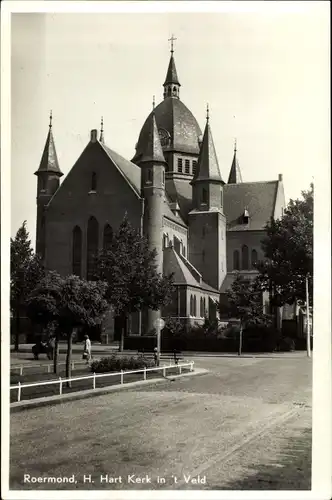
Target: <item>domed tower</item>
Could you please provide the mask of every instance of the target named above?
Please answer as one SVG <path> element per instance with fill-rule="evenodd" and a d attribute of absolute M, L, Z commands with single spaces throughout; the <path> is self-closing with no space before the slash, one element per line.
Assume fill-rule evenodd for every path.
<path fill-rule="evenodd" d="M 171 201 L 179 203 L 181 212 L 185 211 L 182 202 L 191 198 L 191 189 L 190 182 L 195 174 L 202 137 L 202 133 L 197 121 L 191 112 L 180 99 L 180 84 L 175 63 L 172 37 L 171 55 L 165 80 L 163 86 L 163 100 L 154 108 L 155 119 L 166 164 L 166 192 Z M 136 147 L 136 151 L 132 161 L 138 165 L 142 156 L 148 140 L 150 122 L 152 113 L 150 113 L 142 127 Z"/>
<path fill-rule="evenodd" d="M 36 233 L 36 252 L 43 260 L 45 256 L 45 242 L 46 220 L 45 211 L 46 207 L 60 185 L 60 178 L 63 174 L 59 167 L 55 146 L 52 130 L 52 111 L 50 117 L 49 129 L 44 149 L 39 167 L 35 174 L 38 178 L 37 185 L 37 210 Z"/>

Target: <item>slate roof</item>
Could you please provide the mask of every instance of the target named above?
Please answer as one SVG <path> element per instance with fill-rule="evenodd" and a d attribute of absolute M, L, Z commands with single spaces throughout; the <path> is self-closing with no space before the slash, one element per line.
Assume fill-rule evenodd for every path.
<path fill-rule="evenodd" d="M 135 162 L 139 161 L 140 157 L 144 153 L 145 145 L 148 141 L 149 133 L 149 125 L 152 113 L 154 112 L 158 130 L 161 129 L 165 130 L 170 135 L 170 142 L 169 146 L 162 147 L 164 151 L 169 150 L 174 150 L 185 153 L 199 153 L 199 143 L 202 133 L 197 121 L 189 109 L 183 103 L 180 99 L 172 97 L 167 97 L 150 113 L 142 127 L 136 147 L 136 152 L 132 161 Z"/>
<path fill-rule="evenodd" d="M 195 175 L 192 181 L 192 183 L 199 181 L 209 180 L 213 180 L 222 181 L 219 165 L 216 153 L 213 139 L 211 129 L 208 120 L 204 132 L 203 139 L 198 159 L 197 167 Z"/>
<path fill-rule="evenodd" d="M 54 140 L 52 131 L 52 127 L 50 124 L 49 129 L 44 149 L 39 167 L 35 174 L 36 175 L 41 172 L 50 172 L 57 173 L 60 178 L 63 174 L 60 169 L 56 152 Z"/>
<path fill-rule="evenodd" d="M 141 169 L 136 165 L 123 157 L 119 154 L 112 150 L 107 146 L 103 143 L 100 143 L 102 148 L 103 148 L 109 157 L 122 173 L 135 192 L 140 196 L 141 176 Z"/>
<path fill-rule="evenodd" d="M 170 58 L 169 64 L 166 77 L 164 84 L 164 86 L 168 84 L 175 84 L 180 85 L 177 74 L 174 57 L 173 58 L 173 53 Z"/>
<path fill-rule="evenodd" d="M 227 224 L 227 231 L 263 230 L 266 224 L 274 214 L 275 205 L 278 186 L 278 181 L 268 181 L 266 182 L 253 182 L 234 184 L 228 184 L 224 185 L 224 212 L 226 216 Z M 246 207 L 249 213 L 249 224 L 242 224 L 242 217 Z"/>
<path fill-rule="evenodd" d="M 219 293 L 218 291 L 209 285 L 202 281 L 199 283 L 194 277 L 175 250 L 171 247 L 164 249 L 163 254 L 163 270 L 164 274 L 168 274 L 173 273 L 173 277 L 175 285 L 185 285 L 197 287 L 202 289 L 208 291 L 215 293 Z"/>

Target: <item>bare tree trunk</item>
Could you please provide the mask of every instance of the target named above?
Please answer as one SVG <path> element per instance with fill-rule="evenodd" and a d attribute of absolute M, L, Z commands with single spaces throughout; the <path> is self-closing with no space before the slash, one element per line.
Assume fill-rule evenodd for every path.
<path fill-rule="evenodd" d="M 242 320 L 240 324 L 239 340 L 238 355 L 241 356 L 242 352 L 242 343 L 243 333 L 243 329 Z"/>
<path fill-rule="evenodd" d="M 58 368 L 59 350 L 59 332 L 60 331 L 56 330 L 55 335 L 55 344 L 53 356 L 53 370 L 56 375 L 58 372 Z"/>
<path fill-rule="evenodd" d="M 14 347 L 15 352 L 18 352 L 19 348 L 19 344 L 20 328 L 20 312 L 19 307 L 15 312 L 15 349 Z"/>
<path fill-rule="evenodd" d="M 70 378 L 71 376 L 71 369 L 72 349 L 72 330 L 67 333 L 67 346 L 66 365 L 66 378 Z M 67 382 L 67 387 L 71 387 L 71 382 Z"/>
<path fill-rule="evenodd" d="M 121 334 L 119 346 L 119 352 L 123 352 L 124 348 L 124 338 L 127 332 L 127 316 L 128 315 L 124 314 L 122 316 L 122 321 Z"/>

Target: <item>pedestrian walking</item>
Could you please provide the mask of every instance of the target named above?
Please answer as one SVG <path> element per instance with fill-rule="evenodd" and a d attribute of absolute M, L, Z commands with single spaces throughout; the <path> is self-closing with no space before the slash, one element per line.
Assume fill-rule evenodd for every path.
<path fill-rule="evenodd" d="M 88 335 L 85 335 L 84 338 L 84 344 L 83 359 L 85 359 L 88 364 L 91 358 L 91 342 Z"/>

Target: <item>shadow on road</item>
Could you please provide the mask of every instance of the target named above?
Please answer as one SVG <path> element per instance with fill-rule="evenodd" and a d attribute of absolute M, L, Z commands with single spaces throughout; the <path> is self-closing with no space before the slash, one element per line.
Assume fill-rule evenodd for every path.
<path fill-rule="evenodd" d="M 287 440 L 287 446 L 282 449 L 276 458 L 273 463 L 255 465 L 255 473 L 243 479 L 229 483 L 221 489 L 230 490 L 311 490 L 311 453 L 312 433 L 311 428 L 305 428 L 300 437 L 292 437 Z"/>

